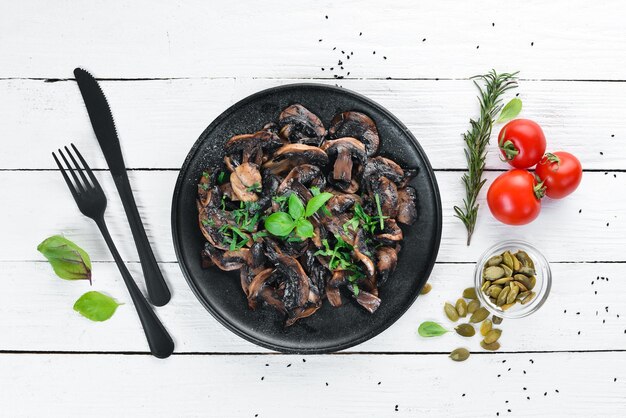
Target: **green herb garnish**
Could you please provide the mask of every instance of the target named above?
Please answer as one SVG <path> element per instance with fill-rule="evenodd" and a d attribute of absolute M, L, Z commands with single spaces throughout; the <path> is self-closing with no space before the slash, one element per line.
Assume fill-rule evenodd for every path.
<path fill-rule="evenodd" d="M 219 175 L 218 173 L 217 181 L 220 185 L 224 183 L 225 181 L 226 173 L 224 171 L 220 171 Z"/>
<path fill-rule="evenodd" d="M 48 238 L 38 245 L 37 250 L 43 254 L 50 263 L 57 276 L 66 280 L 89 280 L 91 283 L 91 263 L 88 254 L 81 248 L 69 240 L 59 235 L 55 235 Z"/>
<path fill-rule="evenodd" d="M 89 291 L 81 296 L 74 304 L 73 309 L 85 317 L 93 321 L 99 321 L 97 322 L 105 321 L 112 317 L 116 310 L 121 304 L 116 301 L 111 297 L 96 291 Z"/>
<path fill-rule="evenodd" d="M 496 122 L 501 123 L 506 122 L 513 119 L 518 116 L 522 109 L 522 101 L 518 98 L 513 98 L 504 106 L 501 112 L 499 117 Z"/>
<path fill-rule="evenodd" d="M 250 186 L 246 187 L 246 191 L 249 192 L 260 193 L 262 189 L 260 184 L 257 181 Z"/>
<path fill-rule="evenodd" d="M 501 97 L 505 92 L 517 86 L 517 73 L 505 73 L 499 74 L 492 70 L 489 74 L 473 77 L 474 83 L 479 90 L 480 114 L 478 120 L 470 119 L 470 128 L 463 136 L 466 147 L 465 154 L 468 167 L 468 171 L 462 177 L 466 192 L 466 196 L 463 202 L 464 207 L 455 206 L 456 217 L 460 219 L 466 227 L 468 235 L 466 245 L 470 244 L 476 222 L 478 209 L 477 197 L 486 180 L 482 179 L 485 163 L 486 151 L 495 118 L 502 108 Z M 481 79 L 485 84 L 482 88 L 475 80 Z"/>
<path fill-rule="evenodd" d="M 310 199 L 306 206 L 296 194 L 293 193 L 288 196 L 288 213 L 280 211 L 273 213 L 265 219 L 265 228 L 272 234 L 279 237 L 286 237 L 295 229 L 296 236 L 301 239 L 306 239 L 314 236 L 314 229 L 311 223 L 307 218 L 316 213 L 329 199 L 334 196 L 330 193 L 321 193 Z"/>
<path fill-rule="evenodd" d="M 450 331 L 446 329 L 439 324 L 435 322 L 429 321 L 421 323 L 418 329 L 419 335 L 423 337 L 431 337 L 440 336 Z"/>

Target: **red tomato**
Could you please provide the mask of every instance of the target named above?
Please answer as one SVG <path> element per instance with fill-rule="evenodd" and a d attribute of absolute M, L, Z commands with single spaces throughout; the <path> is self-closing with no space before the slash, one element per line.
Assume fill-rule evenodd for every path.
<path fill-rule="evenodd" d="M 538 185 L 534 176 L 530 172 L 520 169 L 512 169 L 496 178 L 491 185 L 487 194 L 487 202 L 493 216 L 501 222 L 510 225 L 523 225 L 531 222 L 539 215 L 543 193 L 542 187 Z"/>
<path fill-rule="evenodd" d="M 560 199 L 570 194 L 576 190 L 582 179 L 582 167 L 580 161 L 573 155 L 569 153 L 560 151 L 562 152 L 547 153 L 540 161 L 535 170 L 536 175 L 543 181 L 546 188 L 546 195 L 551 198 L 556 199 Z"/>
<path fill-rule="evenodd" d="M 545 153 L 546 145 L 546 140 L 543 132 L 540 126 L 533 121 L 525 119 L 515 119 L 506 124 L 501 130 L 499 134 L 498 144 L 503 157 L 512 166 L 518 168 L 529 168 L 537 164 Z"/>

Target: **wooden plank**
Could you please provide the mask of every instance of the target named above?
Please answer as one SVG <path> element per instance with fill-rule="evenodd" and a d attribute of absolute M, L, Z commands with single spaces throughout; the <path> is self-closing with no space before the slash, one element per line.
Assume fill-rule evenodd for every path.
<path fill-rule="evenodd" d="M 438 260 L 444 262 L 473 262 L 490 246 L 504 239 L 521 239 L 536 243 L 550 261 L 625 261 L 624 253 L 621 249 L 626 242 L 626 225 L 622 215 L 626 206 L 626 196 L 610 191 L 624 189 L 626 178 L 622 173 L 607 174 L 592 172 L 586 172 L 579 190 L 567 198 L 559 201 L 546 199 L 540 216 L 535 222 L 523 227 L 511 227 L 498 223 L 490 214 L 484 201 L 488 185 L 498 172 L 487 172 L 488 181 L 479 201 L 482 206 L 472 245 L 467 248 L 465 227 L 454 215 L 453 205 L 460 204 L 464 193 L 458 172 L 436 172 L 442 197 L 443 219 L 443 235 Z M 112 260 L 94 223 L 79 213 L 59 173 L 55 171 L 37 171 L 23 172 L 8 171 L 0 173 L 0 188 L 8 196 L 15 196 L 12 201 L 6 203 L 12 209 L 0 219 L 0 228 L 6 236 L 15 238 L 10 245 L 6 245 L 0 253 L 0 261 L 19 261 L 39 259 L 35 250 L 36 244 L 49 235 L 63 233 L 87 249 L 95 260 Z M 130 181 L 151 242 L 158 261 L 176 261 L 170 230 L 170 212 L 172 191 L 177 175 L 176 171 L 130 171 Z M 98 177 L 109 198 L 107 217 L 111 232 L 125 260 L 134 261 L 138 259 L 125 216 L 109 172 L 97 172 Z"/>
<path fill-rule="evenodd" d="M 100 3 L 68 2 L 51 9 L 44 0 L 6 4 L 0 17 L 0 55 L 4 58 L 0 77 L 71 77 L 73 66 L 84 65 L 102 77 L 293 77 L 348 76 L 357 78 L 414 77 L 463 78 L 495 68 L 504 71 L 520 70 L 526 78 L 589 79 L 625 79 L 626 58 L 622 52 L 626 47 L 626 29 L 622 23 L 621 3 L 617 0 L 604 2 L 600 8 L 590 2 L 561 0 L 552 2 L 527 1 L 504 8 L 495 0 L 459 4 L 446 1 L 406 2 L 347 1 L 328 3 L 318 8 L 294 7 L 293 3 L 276 0 L 241 5 L 235 2 L 214 2 L 156 3 L 148 1 Z M 348 61 L 344 53 L 354 52 Z"/>
<path fill-rule="evenodd" d="M 302 417 L 341 416 L 379 417 L 384 416 L 413 417 L 417 415 L 468 417 L 482 416 L 573 417 L 620 417 L 626 414 L 626 357 L 624 353 L 554 353 L 550 354 L 475 355 L 463 363 L 453 363 L 444 355 L 418 356 L 264 356 L 178 356 L 162 361 L 145 356 L 101 355 L 0 355 L 0 369 L 8 372 L 12 378 L 0 380 L 4 414 L 14 417 L 39 416 L 44 404 L 47 416 L 82 417 L 88 410 L 90 416 L 110 416 L 112 411 L 126 416 L 141 417 L 169 416 L 266 417 L 284 416 L 288 411 Z M 442 375 L 443 368 L 451 371 L 449 375 Z"/>
<path fill-rule="evenodd" d="M 92 288 L 85 282 L 65 282 L 55 277 L 48 263 L 0 263 L 3 276 L 0 286 L 0 294 L 5 296 L 0 304 L 0 326 L 3 331 L 1 350 L 147 352 L 147 345 L 134 309 L 114 263 L 94 263 Z M 622 278 L 626 272 L 626 264 L 553 264 L 553 288 L 545 305 L 529 318 L 503 321 L 502 351 L 622 350 L 626 341 L 626 306 L 623 301 L 626 284 Z M 442 308 L 445 301 L 455 302 L 464 288 L 472 285 L 473 264 L 437 264 L 431 276 L 432 291 L 419 299 L 400 320 L 374 339 L 348 350 L 352 352 L 377 352 L 446 353 L 460 345 L 481 353 L 478 336 L 468 340 L 453 333 L 437 338 L 424 339 L 415 332 L 422 321 L 435 320 L 451 330 L 454 325 L 445 318 Z M 176 263 L 160 265 L 173 293 L 173 299 L 168 305 L 157 309 L 158 314 L 175 339 L 177 353 L 269 352 L 236 336 L 216 321 L 197 300 L 187 285 Z M 73 302 L 89 289 L 103 291 L 124 303 L 109 322 L 91 323 L 72 310 Z M 129 268 L 144 290 L 140 266 L 130 262 Z"/>
<path fill-rule="evenodd" d="M 211 121 L 233 103 L 257 91 L 274 86 L 303 81 L 296 79 L 230 79 L 211 79 L 140 81 L 103 81 L 102 86 L 110 102 L 121 139 L 127 166 L 131 168 L 179 168 L 192 144 Z M 580 158 L 585 169 L 626 169 L 626 104 L 623 99 L 626 94 L 626 83 L 556 82 L 523 81 L 518 89 L 525 106 L 520 116 L 535 120 L 541 124 L 547 137 L 549 150 L 568 150 Z M 83 153 L 94 168 L 106 168 L 76 84 L 72 81 L 51 83 L 29 80 L 0 80 L 0 134 L 11 143 L 12 151 L 0 154 L 0 169 L 55 168 L 48 152 L 71 141 L 78 142 Z M 433 166 L 438 169 L 466 169 L 461 136 L 468 128 L 468 119 L 477 115 L 476 88 L 467 80 L 342 80 L 341 85 L 365 95 L 385 106 L 405 123 L 424 148 Z M 494 131 L 487 163 L 489 169 L 506 169 L 508 165 L 500 161 L 495 145 L 501 124 Z M 314 80 L 333 85 L 330 80 Z"/>

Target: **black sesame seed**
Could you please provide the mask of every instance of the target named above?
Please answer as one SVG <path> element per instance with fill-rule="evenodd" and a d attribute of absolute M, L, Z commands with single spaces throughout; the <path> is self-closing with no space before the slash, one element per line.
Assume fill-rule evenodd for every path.
<path fill-rule="evenodd" d="M 579 209 L 579 213 L 582 213 L 582 209 Z"/>
<path fill-rule="evenodd" d="M 492 27 L 495 27 L 495 23 L 492 23 Z"/>
<path fill-rule="evenodd" d="M 325 18 L 328 19 L 328 15 L 326 15 Z"/>
<path fill-rule="evenodd" d="M 463 392 L 462 397 L 465 397 L 467 395 L 464 393 Z"/>
<path fill-rule="evenodd" d="M 323 67 L 320 68 L 322 69 L 320 70 L 325 71 L 325 68 Z"/>
<path fill-rule="evenodd" d="M 336 47 L 333 47 L 332 51 L 333 49 L 333 51 L 336 50 Z"/>
<path fill-rule="evenodd" d="M 528 389 L 525 387 L 523 387 L 523 390 L 525 391 Z"/>
<path fill-rule="evenodd" d="M 476 49 L 479 49 L 479 45 L 478 46 L 477 44 Z"/>
<path fill-rule="evenodd" d="M 373 55 L 377 54 L 376 53 L 376 51 L 373 51 Z"/>
<path fill-rule="evenodd" d="M 501 363 L 506 363 L 506 359 L 505 359 L 501 361 L 503 362 Z"/>
<path fill-rule="evenodd" d="M 511 409 L 507 409 L 507 410 L 510 414 L 511 410 Z"/>
<path fill-rule="evenodd" d="M 328 386 L 329 386 L 328 382 L 325 382 L 325 385 Z"/>
<path fill-rule="evenodd" d="M 422 42 L 425 42 L 426 40 L 426 38 L 423 38 Z"/>
<path fill-rule="evenodd" d="M 360 31 L 359 36 L 362 36 L 362 32 L 361 33 Z"/>
<path fill-rule="evenodd" d="M 383 59 L 385 60 L 388 58 L 385 56 L 383 56 Z"/>
<path fill-rule="evenodd" d="M 266 367 L 270 366 L 268 365 L 270 364 L 265 364 Z"/>
<path fill-rule="evenodd" d="M 555 389 L 556 394 L 557 393 L 560 393 L 558 389 Z"/>
<path fill-rule="evenodd" d="M 526 400 L 530 400 L 530 397 L 529 396 L 525 397 L 528 399 Z"/>
<path fill-rule="evenodd" d="M 612 139 L 614 137 L 616 136 L 613 134 L 611 134 Z"/>
<path fill-rule="evenodd" d="M 395 405 L 395 411 L 398 411 L 398 405 Z"/>
<path fill-rule="evenodd" d="M 302 361 L 304 363 L 306 363 L 306 359 L 303 358 Z"/>
<path fill-rule="evenodd" d="M 379 380 L 378 385 L 381 385 L 381 382 Z"/>
<path fill-rule="evenodd" d="M 545 391 L 544 396 L 547 396 L 547 392 L 546 393 Z"/>
<path fill-rule="evenodd" d="M 534 42 L 531 42 L 531 46 L 535 45 L 534 44 Z"/>
<path fill-rule="evenodd" d="M 529 361 L 533 364 L 534 364 L 534 360 L 530 359 Z"/>
<path fill-rule="evenodd" d="M 582 334 L 581 333 L 581 331 L 578 331 L 578 335 Z"/>
<path fill-rule="evenodd" d="M 321 40 L 320 38 L 318 42 L 322 42 L 322 38 Z"/>
<path fill-rule="evenodd" d="M 613 378 L 615 379 L 612 381 L 616 382 L 617 380 L 617 378 Z"/>
<path fill-rule="evenodd" d="M 291 367 L 291 363 L 286 366 L 287 367 Z"/>
<path fill-rule="evenodd" d="M 600 155 L 603 155 L 603 152 L 600 152 Z"/>
<path fill-rule="evenodd" d="M 264 376 L 262 376 L 261 378 L 262 382 L 264 380 Z"/>

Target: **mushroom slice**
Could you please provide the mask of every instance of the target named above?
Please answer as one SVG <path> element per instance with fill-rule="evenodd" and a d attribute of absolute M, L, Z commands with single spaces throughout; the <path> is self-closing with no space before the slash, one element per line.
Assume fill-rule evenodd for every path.
<path fill-rule="evenodd" d="M 384 230 L 375 235 L 375 239 L 384 244 L 393 246 L 402 241 L 403 237 L 402 231 L 399 227 L 394 219 L 386 219 L 384 222 Z"/>
<path fill-rule="evenodd" d="M 361 203 L 361 199 L 357 194 L 352 194 L 336 193 L 328 202 L 327 206 L 330 210 L 331 214 L 336 215 L 347 212 L 351 208 L 357 203 Z"/>
<path fill-rule="evenodd" d="M 278 188 L 277 194 L 282 195 L 286 190 L 291 188 L 294 181 L 296 181 L 305 186 L 311 187 L 314 186 L 321 188 L 325 186 L 325 178 L 319 167 L 309 164 L 303 164 L 293 168 L 285 178 Z"/>
<path fill-rule="evenodd" d="M 333 180 L 350 183 L 352 179 L 353 161 L 356 160 L 360 165 L 364 164 L 367 158 L 366 149 L 363 143 L 356 139 L 351 137 L 344 137 L 333 140 L 327 141 L 322 145 L 322 149 L 327 153 L 330 158 L 335 158 L 333 170 Z"/>
<path fill-rule="evenodd" d="M 364 308 L 370 313 L 374 313 L 378 308 L 380 306 L 381 300 L 380 298 L 373 294 L 361 289 L 356 297 L 356 301 Z"/>
<path fill-rule="evenodd" d="M 397 217 L 398 209 L 398 200 L 399 202 L 397 186 L 391 181 L 385 177 L 380 177 L 379 179 L 369 180 L 370 192 L 373 195 L 378 195 L 380 200 L 381 208 L 383 215 L 393 218 Z"/>
<path fill-rule="evenodd" d="M 398 255 L 396 249 L 391 247 L 384 246 L 377 249 L 376 254 L 376 261 L 377 259 L 376 267 L 378 274 L 379 283 L 383 285 L 395 270 L 397 265 Z"/>
<path fill-rule="evenodd" d="M 217 249 L 211 245 L 205 245 L 205 250 L 208 255 L 216 266 L 225 271 L 230 271 L 239 269 L 244 265 L 249 265 L 251 261 L 251 255 L 249 249 L 241 249 L 233 251 L 228 250 L 226 251 L 222 251 Z"/>
<path fill-rule="evenodd" d="M 416 191 L 413 187 L 407 186 L 406 188 L 398 190 L 398 211 L 397 220 L 402 223 L 406 225 L 411 225 L 415 222 L 417 218 L 416 199 Z"/>
<path fill-rule="evenodd" d="M 290 311 L 297 307 L 303 307 L 309 299 L 310 285 L 310 280 L 299 262 L 293 257 L 275 252 L 273 248 L 268 245 L 266 255 L 275 266 L 277 272 L 281 274 L 285 288 L 284 290 L 283 301 L 287 310 Z"/>
<path fill-rule="evenodd" d="M 376 269 L 374 263 L 370 257 L 367 255 L 372 253 L 371 252 L 366 244 L 365 234 L 363 230 L 359 229 L 355 237 L 353 245 L 353 255 L 358 261 L 362 263 L 365 268 L 365 271 L 368 278 L 374 278 L 376 274 Z"/>
<path fill-rule="evenodd" d="M 363 176 L 366 180 L 373 179 L 377 179 L 384 176 L 393 181 L 396 185 L 400 185 L 405 179 L 405 174 L 403 169 L 395 162 L 387 158 L 378 156 L 380 157 L 369 158 L 364 170 Z"/>
<path fill-rule="evenodd" d="M 262 179 L 257 165 L 250 163 L 244 163 L 234 169 L 236 170 L 231 173 L 230 180 L 234 194 L 242 201 L 257 201 L 258 199 L 257 191 L 260 191 Z"/>
<path fill-rule="evenodd" d="M 345 270 L 335 270 L 331 278 L 328 282 L 326 286 L 326 295 L 329 301 L 332 306 L 337 307 L 341 306 L 343 302 L 340 294 L 339 287 L 347 283 L 350 272 Z"/>
<path fill-rule="evenodd" d="M 309 143 L 319 145 L 322 139 L 325 135 L 326 131 L 319 117 L 300 104 L 294 104 L 284 109 L 281 113 L 279 117 L 280 136 L 285 139 L 295 143 Z"/>
<path fill-rule="evenodd" d="M 274 155 L 273 160 L 266 162 L 262 167 L 269 169 L 272 174 L 280 174 L 286 172 L 299 165 L 304 164 L 308 164 L 315 165 L 319 167 L 324 167 L 328 162 L 328 155 L 319 147 L 303 144 L 289 144 L 278 149 Z"/>
<path fill-rule="evenodd" d="M 263 269 L 255 275 L 248 286 L 248 304 L 251 309 L 256 310 L 258 298 L 273 306 L 282 312 L 285 312 L 284 304 L 280 300 L 274 289 L 269 286 L 268 283 L 273 276 L 275 272 L 272 268 Z"/>
<path fill-rule="evenodd" d="M 287 327 L 292 325 L 300 319 L 313 315 L 321 306 L 321 302 L 317 304 L 313 304 L 306 307 L 299 307 L 288 313 L 289 317 L 286 321 L 285 326 Z"/>
<path fill-rule="evenodd" d="M 200 208 L 198 217 L 200 229 L 203 235 L 208 242 L 212 246 L 219 249 L 226 250 L 230 247 L 226 243 L 226 237 L 222 231 L 222 227 L 231 223 L 231 222 L 225 215 L 223 211 L 219 211 L 213 207 L 209 207 L 207 208 Z"/>
<path fill-rule="evenodd" d="M 331 138 L 352 137 L 357 139 L 365 145 L 368 156 L 373 156 L 378 152 L 380 141 L 378 132 L 374 121 L 368 116 L 362 113 L 354 111 L 349 111 L 338 114 L 332 119 L 329 133 Z"/>

